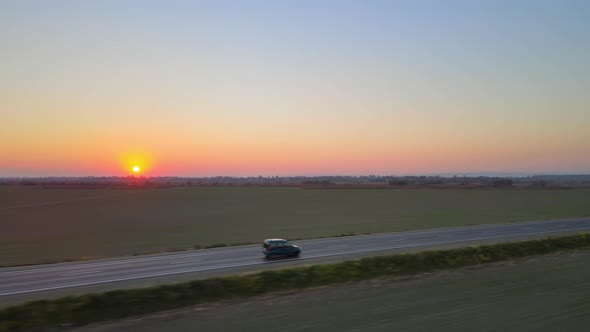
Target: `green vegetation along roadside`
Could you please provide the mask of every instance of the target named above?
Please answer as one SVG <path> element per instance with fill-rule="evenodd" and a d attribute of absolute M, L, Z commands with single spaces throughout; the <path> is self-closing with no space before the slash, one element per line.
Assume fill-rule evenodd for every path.
<path fill-rule="evenodd" d="M 260 295 L 265 293 L 356 281 L 385 276 L 398 276 L 502 261 L 530 256 L 550 254 L 556 252 L 590 247 L 590 234 L 580 234 L 571 236 L 457 249 L 429 251 L 412 254 L 393 255 L 372 257 L 326 265 L 319 265 L 263 272 L 247 275 L 197 280 L 189 282 L 141 289 L 124 290 L 62 298 L 55 300 L 35 301 L 23 305 L 6 308 L 0 311 L 0 331 L 23 331 L 32 329 L 51 328 L 62 326 L 79 326 L 94 322 L 127 317 L 145 314 L 219 300 Z"/>
<path fill-rule="evenodd" d="M 143 316 L 89 325 L 73 330 L 77 332 L 125 332 L 130 331 L 153 332 L 167 331 L 182 332 L 257 332 L 269 329 L 269 323 L 281 327 L 281 332 L 321 331 L 348 331 L 377 332 L 398 331 L 411 332 L 434 331 L 484 331 L 587 332 L 590 325 L 590 303 L 587 299 L 590 286 L 590 250 L 576 250 L 457 269 L 406 276 L 376 278 L 365 281 L 270 294 L 251 298 L 215 302 Z"/>
<path fill-rule="evenodd" d="M 245 243 L 259 243 L 263 238 L 276 237 L 292 239 L 306 239 L 345 234 L 362 234 L 534 220 L 590 216 L 590 189 L 562 190 L 523 190 L 501 189 L 487 190 L 429 189 L 355 190 L 309 190 L 279 187 L 183 187 L 167 189 L 123 190 L 93 189 L 41 189 L 37 188 L 0 186 L 0 265 L 7 266 L 123 256 Z"/>

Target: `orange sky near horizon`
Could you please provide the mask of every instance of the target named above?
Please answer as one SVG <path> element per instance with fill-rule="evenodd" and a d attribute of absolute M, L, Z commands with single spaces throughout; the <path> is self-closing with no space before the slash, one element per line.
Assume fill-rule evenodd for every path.
<path fill-rule="evenodd" d="M 136 164 L 144 176 L 196 176 L 351 175 L 374 174 L 390 175 L 495 172 L 541 173 L 590 173 L 590 75 L 587 19 L 577 3 L 503 2 L 497 5 L 459 0 L 453 8 L 436 1 L 350 2 L 334 1 L 260 4 L 226 3 L 222 1 L 178 2 L 172 0 L 138 6 L 132 2 L 106 1 L 65 6 L 60 2 L 0 2 L 0 115 L 0 177 L 27 176 L 126 176 Z"/>

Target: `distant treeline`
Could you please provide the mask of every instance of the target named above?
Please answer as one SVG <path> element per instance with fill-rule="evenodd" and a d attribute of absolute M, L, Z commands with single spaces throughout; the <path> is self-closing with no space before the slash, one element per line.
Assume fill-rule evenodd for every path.
<path fill-rule="evenodd" d="M 98 187 L 123 188 L 161 188 L 183 186 L 284 186 L 323 187 L 336 186 L 354 188 L 355 186 L 388 188 L 388 186 L 395 187 L 463 187 L 469 188 L 486 187 L 522 187 L 545 188 L 574 187 L 590 187 L 590 175 L 541 175 L 514 177 L 484 176 L 389 176 L 370 175 L 366 176 L 318 176 L 310 177 L 304 176 L 282 177 L 277 176 L 265 177 L 232 177 L 226 176 L 210 177 L 60 177 L 16 178 L 0 178 L 0 185 L 41 186 L 50 188 L 61 187 L 94 188 Z"/>

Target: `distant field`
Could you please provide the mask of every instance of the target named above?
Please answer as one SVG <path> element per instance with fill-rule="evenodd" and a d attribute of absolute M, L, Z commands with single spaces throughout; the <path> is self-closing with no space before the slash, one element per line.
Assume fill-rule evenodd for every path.
<path fill-rule="evenodd" d="M 410 189 L 390 190 L 307 190 L 295 188 L 183 187 L 167 189 L 126 190 L 92 189 L 43 189 L 0 186 L 0 266 L 73 259 L 113 256 L 210 245 L 219 243 L 230 244 L 259 241 L 266 237 L 307 238 L 349 234 L 374 233 L 453 226 L 471 225 L 590 215 L 590 190 L 414 190 Z"/>
<path fill-rule="evenodd" d="M 281 327 L 281 331 L 361 331 L 365 332 L 394 331 L 587 331 L 590 323 L 590 303 L 587 298 L 590 287 L 590 251 L 550 257 L 535 258 L 516 264 L 504 263 L 489 267 L 454 271 L 408 281 L 392 282 L 377 279 L 369 282 L 352 283 L 322 289 L 302 291 L 281 296 L 273 295 L 254 299 L 208 305 L 183 310 L 77 329 L 78 332 L 161 331 L 237 331 L 252 332 L 267 329 L 270 324 Z"/>

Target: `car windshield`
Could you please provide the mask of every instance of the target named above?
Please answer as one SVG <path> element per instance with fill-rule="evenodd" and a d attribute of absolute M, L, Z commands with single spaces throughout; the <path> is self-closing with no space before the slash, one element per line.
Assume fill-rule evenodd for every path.
<path fill-rule="evenodd" d="M 286 247 L 291 246 L 289 242 L 287 241 L 274 241 L 269 243 L 270 247 L 274 248 L 281 247 Z"/>

